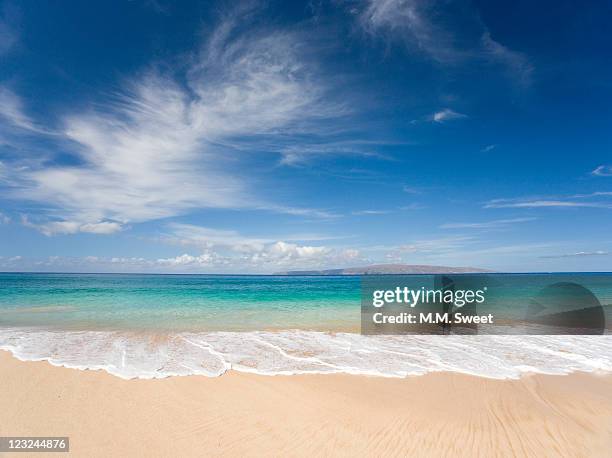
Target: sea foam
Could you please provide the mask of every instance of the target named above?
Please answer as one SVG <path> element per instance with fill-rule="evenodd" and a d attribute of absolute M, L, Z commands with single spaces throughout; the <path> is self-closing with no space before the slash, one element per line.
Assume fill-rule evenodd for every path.
<path fill-rule="evenodd" d="M 576 371 L 612 372 L 612 336 L 496 336 L 490 335 L 468 336 L 366 336 L 350 333 L 332 333 L 298 330 L 272 332 L 262 331 L 238 332 L 184 332 L 165 335 L 114 331 L 69 331 L 17 328 L 0 328 L 0 349 L 9 351 L 20 360 L 45 360 L 54 365 L 80 369 L 103 370 L 124 379 L 141 378 L 145 379 L 192 375 L 219 376 L 230 370 L 268 375 L 313 374 L 342 373 L 389 377 L 403 377 L 441 371 L 450 371 L 498 379 L 518 378 L 526 373 L 565 374 Z"/>

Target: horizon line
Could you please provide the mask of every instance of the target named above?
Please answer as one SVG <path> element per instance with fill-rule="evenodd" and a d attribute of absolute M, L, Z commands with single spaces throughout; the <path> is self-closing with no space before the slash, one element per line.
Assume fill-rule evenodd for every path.
<path fill-rule="evenodd" d="M 166 275 L 181 276 L 233 276 L 302 277 L 353 277 L 374 276 L 439 275 L 507 275 L 562 274 L 612 274 L 612 271 L 526 271 L 522 272 L 514 271 L 484 272 L 446 272 L 392 273 L 360 274 L 315 274 L 259 273 L 173 273 L 147 272 L 76 272 L 54 271 L 0 271 L 0 275 L 9 274 L 49 274 L 72 275 L 151 275 L 162 276 Z"/>

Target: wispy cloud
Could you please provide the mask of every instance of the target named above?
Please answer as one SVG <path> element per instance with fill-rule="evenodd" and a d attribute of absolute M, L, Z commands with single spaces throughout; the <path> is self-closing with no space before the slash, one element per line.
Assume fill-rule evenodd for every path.
<path fill-rule="evenodd" d="M 608 191 L 596 191 L 591 193 L 576 194 L 565 196 L 552 196 L 544 197 L 540 196 L 534 197 L 502 199 L 493 199 L 484 204 L 484 208 L 606 208 L 604 209 L 612 208 L 612 202 L 610 198 L 612 196 L 612 192 Z"/>
<path fill-rule="evenodd" d="M 521 218 L 503 219 L 481 222 L 450 223 L 443 224 L 439 227 L 442 229 L 487 229 L 502 228 L 514 225 L 532 221 L 536 220 L 538 218 L 530 217 Z"/>
<path fill-rule="evenodd" d="M 407 211 L 420 210 L 426 208 L 424 205 L 417 203 L 411 203 L 411 204 L 400 206 L 396 208 L 392 209 L 374 209 L 356 210 L 351 212 L 352 215 L 356 216 L 381 215 L 385 215 L 394 213 L 398 211 Z"/>
<path fill-rule="evenodd" d="M 249 188 L 249 177 L 230 170 L 231 160 L 240 158 L 254 144 L 261 147 L 268 135 L 289 137 L 294 134 L 303 135 L 306 124 L 326 120 L 343 109 L 330 102 L 325 84 L 315 68 L 304 59 L 303 41 L 298 32 L 284 29 L 243 29 L 251 11 L 226 16 L 191 59 L 182 81 L 153 67 L 128 83 L 100 108 L 65 116 L 63 134 L 67 147 L 77 145 L 73 152 L 78 157 L 80 166 L 31 167 L 13 171 L 13 190 L 10 197 L 30 200 L 52 206 L 51 222 L 35 224 L 43 233 L 112 232 L 131 222 L 139 222 L 179 215 L 195 208 L 252 208 L 315 217 L 330 217 L 329 212 L 271 204 L 260 199 Z M 4 90 L 0 95 L 4 102 L 1 114 L 22 128 L 33 130 L 34 124 L 24 115 L 16 97 Z"/>
<path fill-rule="evenodd" d="M 592 202 L 584 202 L 565 200 L 522 200 L 500 199 L 495 199 L 484 205 L 484 208 L 582 208 L 612 208 L 612 203 Z"/>
<path fill-rule="evenodd" d="M 467 115 L 455 111 L 449 108 L 445 108 L 432 114 L 429 118 L 432 122 L 442 123 L 447 121 L 467 118 Z"/>
<path fill-rule="evenodd" d="M 331 211 L 319 209 L 299 207 L 293 207 L 271 204 L 263 204 L 261 205 L 254 205 L 252 209 L 267 211 L 311 218 L 324 219 L 330 219 L 342 217 L 342 214 Z"/>
<path fill-rule="evenodd" d="M 559 258 L 586 257 L 595 256 L 602 256 L 609 255 L 610 252 L 598 250 L 599 251 L 579 252 L 564 254 L 550 255 L 540 256 L 540 258 L 548 258 L 552 259 Z"/>
<path fill-rule="evenodd" d="M 369 157 L 381 159 L 389 159 L 385 156 L 376 150 L 386 143 L 380 142 L 357 140 L 335 140 L 324 135 L 319 135 L 318 141 L 313 142 L 305 139 L 298 143 L 294 143 L 287 145 L 280 144 L 272 148 L 279 151 L 281 158 L 279 162 L 280 165 L 291 166 L 302 165 L 314 159 L 329 156 L 356 156 Z"/>
<path fill-rule="evenodd" d="M 572 198 L 578 199 L 589 198 L 608 197 L 612 197 L 612 191 L 595 191 L 597 192 L 593 192 L 584 194 L 575 194 L 570 197 Z"/>
<path fill-rule="evenodd" d="M 463 113 L 461 113 L 449 108 L 442 108 L 442 109 L 418 118 L 411 120 L 409 124 L 416 125 L 422 123 L 437 123 L 441 124 L 450 121 L 469 118 L 469 116 Z"/>
<path fill-rule="evenodd" d="M 369 35 L 382 35 L 401 40 L 409 50 L 423 53 L 441 64 L 455 64 L 465 61 L 479 60 L 502 65 L 510 74 L 513 81 L 523 86 L 530 84 L 533 66 L 524 54 L 511 49 L 492 38 L 490 31 L 482 21 L 477 11 L 469 8 L 462 9 L 462 16 L 454 10 L 452 15 L 449 11 L 447 2 L 435 0 L 364 0 L 359 15 L 359 23 Z M 466 36 L 459 36 L 459 31 L 467 31 Z M 476 40 L 466 38 L 473 35 L 480 38 Z"/>
<path fill-rule="evenodd" d="M 411 243 L 399 245 L 388 248 L 382 247 L 386 254 L 385 256 L 387 261 L 401 262 L 409 260 L 413 255 L 440 256 L 447 255 L 463 248 L 467 245 L 474 243 L 475 239 L 470 236 L 456 236 L 452 237 L 446 237 L 417 240 Z"/>
<path fill-rule="evenodd" d="M 392 212 L 391 210 L 376 210 L 370 209 L 372 210 L 359 210 L 351 212 L 351 214 L 357 216 L 378 215 L 383 215 L 388 214 Z"/>
<path fill-rule="evenodd" d="M 185 246 L 193 246 L 201 248 L 220 247 L 228 248 L 239 251 L 254 249 L 261 249 L 264 245 L 274 243 L 280 240 L 287 242 L 300 242 L 327 241 L 347 238 L 322 234 L 300 233 L 285 234 L 274 237 L 260 237 L 246 236 L 234 230 L 227 230 L 210 228 L 197 225 L 181 223 L 170 223 L 165 226 L 167 230 L 160 240 L 169 243 Z"/>
<path fill-rule="evenodd" d="M 35 223 L 29 220 L 30 219 L 24 214 L 21 221 L 24 226 L 35 229 L 48 236 L 64 234 L 74 234 L 79 232 L 97 234 L 111 234 L 120 231 L 123 226 L 119 223 L 111 221 L 105 221 L 94 223 L 84 223 L 76 221 L 70 221 L 66 220 L 58 221 L 50 221 L 39 223 Z"/>
<path fill-rule="evenodd" d="M 563 208 L 581 207 L 604 208 L 612 208 L 612 205 L 593 202 L 572 202 L 561 200 L 529 200 L 518 202 L 498 201 L 492 201 L 484 206 L 487 208 L 552 208 L 556 207 Z"/>
<path fill-rule="evenodd" d="M 418 50 L 431 56 L 436 60 L 442 62 L 451 62 L 458 59 L 460 52 L 453 46 L 453 36 L 445 28 L 438 25 L 430 19 L 435 13 L 435 2 L 420 0 L 367 0 L 359 17 L 360 23 L 368 33 L 373 34 L 382 32 L 399 36 L 409 48 Z"/>
<path fill-rule="evenodd" d="M 257 250 L 262 249 L 264 245 L 274 243 L 276 240 L 270 238 L 252 237 L 247 237 L 234 230 L 222 230 L 209 228 L 195 225 L 178 223 L 171 223 L 167 225 L 169 233 L 161 238 L 167 242 L 187 246 L 194 246 L 202 248 L 222 247 L 240 251 L 249 250 Z"/>
<path fill-rule="evenodd" d="M 51 132 L 37 125 L 25 112 L 22 101 L 10 88 L 4 85 L 0 85 L 0 116 L 6 123 L 0 132 L 6 134 L 8 129 L 15 129 L 19 130 L 45 134 Z"/>
<path fill-rule="evenodd" d="M 402 188 L 403 192 L 410 194 L 421 194 L 422 192 L 419 188 L 413 187 L 412 186 L 404 185 Z"/>
<path fill-rule="evenodd" d="M 521 271 L 527 268 L 525 262 L 531 261 L 540 254 L 544 254 L 567 243 L 541 243 L 533 242 L 501 244 L 493 240 L 486 240 L 474 237 L 458 237 L 454 238 L 426 240 L 388 249 L 386 256 L 386 262 L 398 262 L 416 264 L 462 266 L 485 267 L 496 268 L 493 266 L 508 265 L 509 260 L 516 260 L 515 269 Z"/>
<path fill-rule="evenodd" d="M 7 53 L 16 45 L 19 39 L 19 32 L 18 25 L 20 21 L 20 15 L 19 11 L 11 1 L 4 2 L 0 8 L 0 55 Z"/>
<path fill-rule="evenodd" d="M 495 144 L 491 144 L 484 147 L 479 151 L 484 152 L 489 152 L 497 148 L 497 145 Z"/>
<path fill-rule="evenodd" d="M 524 54 L 512 50 L 493 39 L 489 31 L 485 30 L 481 37 L 482 49 L 483 54 L 491 61 L 495 61 L 501 63 L 509 72 L 511 77 L 522 86 L 527 86 L 531 84 L 532 76 L 534 70 L 533 66 Z"/>
<path fill-rule="evenodd" d="M 600 165 L 591 172 L 592 175 L 597 176 L 608 177 L 612 176 L 612 166 L 608 165 Z"/>

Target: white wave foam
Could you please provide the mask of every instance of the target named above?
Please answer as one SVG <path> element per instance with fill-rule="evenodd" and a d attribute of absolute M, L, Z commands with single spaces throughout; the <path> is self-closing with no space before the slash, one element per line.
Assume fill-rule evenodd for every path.
<path fill-rule="evenodd" d="M 103 370 L 122 378 L 162 378 L 170 376 L 195 375 L 218 376 L 230 369 L 267 375 L 322 373 L 342 373 L 394 377 L 403 377 L 438 371 L 451 371 L 492 378 L 517 378 L 526 373 L 566 374 L 575 371 L 599 371 L 612 372 L 612 336 L 366 336 L 348 333 L 329 333 L 299 330 L 272 332 L 236 332 L 178 333 L 166 336 L 106 331 L 69 331 L 11 328 L 0 330 L 0 349 L 10 351 L 21 360 L 46 360 L 55 365 L 80 369 Z"/>

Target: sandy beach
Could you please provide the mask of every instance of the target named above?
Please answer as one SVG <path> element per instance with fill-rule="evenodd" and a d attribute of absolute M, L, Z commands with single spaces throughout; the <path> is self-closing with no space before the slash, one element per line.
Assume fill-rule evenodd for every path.
<path fill-rule="evenodd" d="M 101 371 L 83 371 L 52 366 L 46 362 L 22 362 L 3 351 L 0 357 L 0 436 L 70 436 L 71 456 L 311 456 L 315 455 L 376 456 L 608 456 L 612 445 L 612 376 L 580 373 L 564 376 L 528 375 L 519 380 L 502 381 L 451 373 L 439 373 L 400 379 L 344 375 L 263 376 L 234 372 L 215 378 L 197 376 L 175 377 L 159 380 L 123 380 Z"/>

